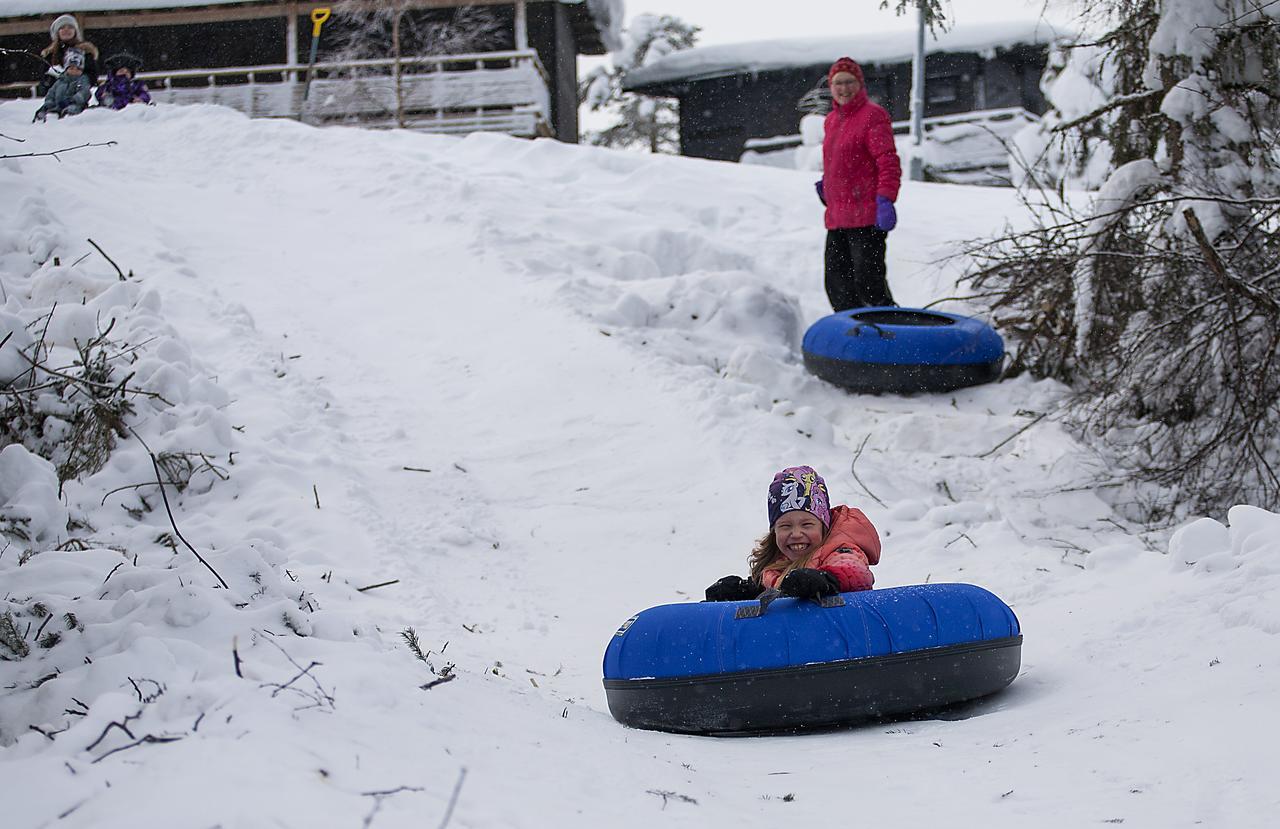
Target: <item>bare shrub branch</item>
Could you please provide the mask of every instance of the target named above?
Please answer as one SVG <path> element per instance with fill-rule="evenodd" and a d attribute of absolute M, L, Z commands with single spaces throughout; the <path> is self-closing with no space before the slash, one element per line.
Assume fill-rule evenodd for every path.
<path fill-rule="evenodd" d="M 1280 504 L 1280 205 L 1280 158 L 1275 153 L 1280 117 L 1280 26 L 1226 22 L 1212 29 L 1214 54 L 1206 61 L 1160 51 L 1153 38 L 1166 10 L 1153 0 L 1100 4 L 1116 15 L 1103 50 L 1076 69 L 1108 81 L 1104 105 L 1071 120 L 1047 114 L 1042 132 L 1058 154 L 1055 169 L 1043 153 L 1027 181 L 1039 191 L 1023 195 L 1036 218 L 1032 228 L 970 243 L 964 251 L 972 264 L 965 285 L 988 305 L 1013 352 L 1007 375 L 1025 372 L 1066 382 L 1073 391 L 1058 419 L 1097 449 L 1109 464 L 1107 485 L 1126 480 L 1119 504 L 1137 518 L 1161 524 L 1247 502 L 1271 509 Z M 1111 157 L 1110 174 L 1088 208 L 1075 208 L 1061 186 L 1101 150 Z M 1154 69 L 1159 90 L 1147 89 Z"/>

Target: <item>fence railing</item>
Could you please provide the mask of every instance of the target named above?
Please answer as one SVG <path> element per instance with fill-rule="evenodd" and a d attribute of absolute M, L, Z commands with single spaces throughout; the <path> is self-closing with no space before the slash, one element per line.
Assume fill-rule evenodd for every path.
<path fill-rule="evenodd" d="M 988 184 L 1007 184 L 1011 179 L 1009 142 L 1020 128 L 1039 120 L 1039 116 L 1020 107 L 1007 107 L 924 118 L 923 156 L 926 172 L 932 179 L 957 183 Z M 821 169 L 821 147 L 804 147 L 802 134 L 747 139 L 740 162 L 787 168 L 795 167 Z M 901 150 L 905 150 L 910 121 L 898 121 L 891 124 Z"/>
<path fill-rule="evenodd" d="M 1010 126 L 1019 128 L 1027 123 L 1040 120 L 1038 116 L 1022 107 L 1009 107 L 979 110 L 944 115 L 925 117 L 922 122 L 926 135 L 938 129 L 963 124 L 985 124 L 998 130 Z M 910 120 L 894 121 L 892 125 L 895 134 L 902 135 L 910 132 Z"/>
<path fill-rule="evenodd" d="M 155 102 L 182 104 L 210 103 L 232 107 L 252 117 L 294 118 L 309 123 L 355 123 L 378 127 L 402 127 L 429 132 L 499 131 L 524 136 L 551 135 L 551 103 L 547 73 L 532 49 L 497 52 L 329 62 L 314 65 L 290 64 L 143 72 L 137 76 L 146 81 Z M 0 86 L 0 90 L 35 96 L 35 82 Z"/>

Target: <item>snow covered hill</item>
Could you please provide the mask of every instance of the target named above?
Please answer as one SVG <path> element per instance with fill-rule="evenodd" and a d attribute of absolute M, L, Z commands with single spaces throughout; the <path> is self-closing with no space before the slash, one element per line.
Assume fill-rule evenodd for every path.
<path fill-rule="evenodd" d="M 0 660 L 0 767 L 7 826 L 719 826 L 819 820 L 836 813 L 879 826 L 918 826 L 943 814 L 960 826 L 1266 826 L 1280 804 L 1269 777 L 1280 661 L 1280 517 L 1249 506 L 1189 524 L 1168 540 L 1130 528 L 1092 483 L 1101 464 L 1052 422 L 1061 387 L 1024 378 L 936 397 L 851 396 L 805 374 L 797 350 L 805 326 L 828 310 L 821 289 L 821 216 L 806 173 L 477 135 L 461 139 L 254 121 L 220 108 L 134 108 L 30 126 L 30 102 L 0 104 L 0 155 L 71 151 L 0 161 L 0 323 L 63 357 L 116 318 L 120 377 L 147 391 L 106 467 L 59 490 L 52 467 L 15 445 L 0 452 L 0 519 L 22 519 L 30 537 L 0 552 L 0 596 L 28 655 Z M 774 470 L 807 462 L 825 474 L 835 501 L 860 505 L 885 537 L 878 586 L 960 580 L 992 589 L 1017 611 L 1025 634 L 1022 674 L 1006 692 L 954 716 L 787 737 L 717 740 L 626 730 L 609 717 L 600 681 L 600 656 L 617 623 L 647 605 L 699 599 L 706 583 L 738 571 L 766 523 L 764 494 Z M 890 245 L 891 285 L 904 305 L 953 296 L 956 265 L 932 265 L 955 242 L 1023 221 L 1010 191 L 908 183 Z M 189 481 L 166 510 L 147 449 L 189 459 Z M 411 627 L 424 659 L 404 642 Z"/>

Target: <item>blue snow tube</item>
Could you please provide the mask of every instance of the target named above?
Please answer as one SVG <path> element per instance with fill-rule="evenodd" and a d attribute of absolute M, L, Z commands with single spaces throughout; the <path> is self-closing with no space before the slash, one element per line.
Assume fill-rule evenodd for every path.
<path fill-rule="evenodd" d="M 632 727 L 695 734 L 747 734 L 832 726 L 937 709 L 997 692 L 1010 684 L 1019 671 L 1022 635 L 1014 612 L 991 592 L 969 584 L 931 584 L 841 594 L 821 602 L 777 597 L 774 590 L 754 601 L 685 603 L 652 607 L 625 621 L 610 641 L 604 656 L 604 685 L 610 711 L 619 722 Z"/>
<path fill-rule="evenodd" d="M 1001 336 L 981 320 L 932 310 L 894 307 L 870 307 L 842 311 L 817 320 L 805 333 L 802 347 L 805 366 L 812 374 L 854 392 L 940 392 L 996 380 L 1002 369 L 1004 346 Z"/>

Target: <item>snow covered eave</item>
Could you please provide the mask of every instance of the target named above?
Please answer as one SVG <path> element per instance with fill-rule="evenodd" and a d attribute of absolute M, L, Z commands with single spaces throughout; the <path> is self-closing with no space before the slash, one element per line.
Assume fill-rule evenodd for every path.
<path fill-rule="evenodd" d="M 11 21 L 4 26 L 12 30 L 0 34 L 44 31 L 55 16 L 71 9 L 86 29 L 101 28 L 110 16 L 176 12 L 197 21 L 206 16 L 222 19 L 250 19 L 285 15 L 291 3 L 278 0 L 70 0 L 3 0 L 0 4 L 0 21 Z M 526 0 L 530 6 L 554 1 L 564 6 L 575 38 L 578 53 L 596 55 L 621 47 L 620 34 L 624 16 L 623 0 Z M 421 6 L 511 5 L 511 0 L 423 0 Z M 298 0 L 292 4 L 303 14 L 324 2 Z M 201 15 L 202 8 L 209 10 L 208 15 Z"/>
<path fill-rule="evenodd" d="M 846 54 L 866 65 L 908 62 L 913 56 L 916 31 L 912 30 L 846 36 L 772 40 L 737 44 L 721 44 L 678 51 L 626 74 L 623 80 L 623 90 L 655 95 L 679 96 L 690 83 L 716 78 L 830 64 Z M 1059 29 L 1043 20 L 980 25 L 958 26 L 926 42 L 927 54 L 970 52 L 980 53 L 1020 46 L 1037 46 L 1071 38 L 1075 33 Z"/>
<path fill-rule="evenodd" d="M 41 0 L 1 0 L 0 5 L 0 35 L 35 34 L 47 37 L 49 25 L 58 14 L 73 13 L 90 40 L 94 39 L 93 32 L 102 29 L 126 29 L 135 26 L 184 25 L 231 20 L 255 20 L 284 16 L 289 6 L 277 0 L 137 0 L 74 0 L 70 3 Z M 319 3 L 297 3 L 295 7 L 305 12 Z"/>
<path fill-rule="evenodd" d="M 338 0 L 326 3 L 322 0 L 69 0 L 0 0 L 0 17 L 38 16 L 52 18 L 61 13 L 70 13 L 76 15 L 121 11 L 161 10 L 198 7 L 227 6 L 269 6 L 278 9 L 295 4 L 305 15 L 311 8 L 337 4 Z M 599 25 L 607 28 L 611 19 L 620 26 L 622 14 L 621 0 L 526 0 L 531 5 L 538 2 L 558 2 L 568 5 L 589 7 L 593 19 L 599 21 Z M 433 6 L 440 7 L 476 5 L 511 5 L 514 0 L 419 0 L 418 5 L 425 8 Z"/>
<path fill-rule="evenodd" d="M 150 0 L 71 0 L 5 0 L 0 6 L 0 17 L 6 18 L 25 17 L 34 17 L 51 22 L 53 18 L 62 13 L 70 13 L 79 17 L 117 12 L 158 11 L 195 8 L 236 6 L 245 7 L 271 7 L 279 11 L 282 4 L 277 0 Z M 298 3 L 308 9 L 321 3 Z"/>
<path fill-rule="evenodd" d="M 685 74 L 678 77 L 650 80 L 646 71 L 649 67 L 645 67 L 625 74 L 622 79 L 622 89 L 626 92 L 634 92 L 657 97 L 669 97 L 678 98 L 688 93 L 693 83 L 717 78 L 751 74 L 770 71 L 770 69 L 739 67 L 711 70 L 706 72 Z M 781 69 L 787 67 L 773 67 L 773 69 Z"/>

